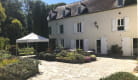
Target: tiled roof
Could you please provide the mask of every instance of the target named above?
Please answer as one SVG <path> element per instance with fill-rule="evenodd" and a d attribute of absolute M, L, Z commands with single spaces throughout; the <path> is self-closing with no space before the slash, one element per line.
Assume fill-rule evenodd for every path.
<path fill-rule="evenodd" d="M 66 5 L 57 7 L 54 11 L 52 11 L 49 13 L 48 20 L 52 20 L 65 18 L 66 17 L 75 16 L 87 13 L 93 13 L 99 11 L 103 11 L 112 9 L 120 7 L 121 7 L 123 6 L 118 6 L 117 3 L 118 0 L 81 0 L 83 1 L 73 3 L 71 4 Z M 53 15 L 55 16 L 52 16 Z"/>

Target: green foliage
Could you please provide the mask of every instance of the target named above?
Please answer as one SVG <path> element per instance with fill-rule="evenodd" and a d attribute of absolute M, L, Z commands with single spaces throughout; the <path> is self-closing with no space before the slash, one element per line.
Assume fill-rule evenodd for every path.
<path fill-rule="evenodd" d="M 6 51 L 0 51 L 0 60 L 4 59 L 8 59 L 14 57 L 10 54 L 6 53 Z M 4 52 L 4 53 L 3 54 L 3 52 Z"/>
<path fill-rule="evenodd" d="M 23 59 L 19 59 L 21 60 L 17 63 L 12 64 L 7 66 L 3 68 L 0 68 L 0 79 L 5 80 L 26 80 L 27 78 L 32 76 L 36 74 L 37 72 L 38 74 L 38 66 L 39 62 L 32 59 L 25 58 Z"/>
<path fill-rule="evenodd" d="M 90 55 L 91 58 L 94 62 L 96 59 L 96 55 Z"/>
<path fill-rule="evenodd" d="M 19 51 L 19 55 L 27 55 L 34 54 L 35 51 L 34 48 L 22 48 L 17 51 Z"/>
<path fill-rule="evenodd" d="M 51 61 L 55 60 L 56 56 L 55 54 L 43 52 L 40 52 L 38 57 L 40 58 L 38 59 L 42 59 L 46 60 Z"/>
<path fill-rule="evenodd" d="M 108 52 L 109 55 L 115 55 L 122 56 L 122 52 L 123 54 L 122 49 L 122 48 L 117 45 L 112 45 L 110 50 Z"/>
<path fill-rule="evenodd" d="M 0 2 L 0 25 L 2 21 L 5 21 L 6 17 L 5 10 L 2 5 Z"/>
<path fill-rule="evenodd" d="M 134 68 L 134 72 L 138 73 L 138 65 Z"/>
<path fill-rule="evenodd" d="M 8 38 L 0 37 L 0 50 L 7 50 L 10 44 L 9 43 L 9 39 Z"/>
<path fill-rule="evenodd" d="M 13 55 L 17 55 L 15 56 L 19 55 L 18 50 L 16 47 L 16 45 L 11 45 L 9 49 L 10 54 Z"/>
<path fill-rule="evenodd" d="M 0 60 L 0 68 L 2 68 L 6 66 L 11 64 L 18 63 L 20 61 L 16 58 L 11 58 L 13 59 L 4 59 Z"/>
<path fill-rule="evenodd" d="M 63 50 L 55 56 L 60 57 L 66 57 L 67 55 L 67 51 L 65 50 Z"/>
<path fill-rule="evenodd" d="M 93 55 L 89 56 L 81 55 L 83 54 L 78 52 L 83 52 L 82 50 L 80 51 L 79 51 L 75 52 L 77 51 L 73 52 L 69 52 L 65 50 L 62 51 L 56 55 L 56 59 L 59 61 L 73 63 L 82 63 L 86 62 L 95 61 L 96 60 L 96 56 Z M 89 59 L 88 60 L 88 58 L 89 58 Z"/>
<path fill-rule="evenodd" d="M 111 75 L 105 78 L 101 78 L 100 80 L 138 80 L 138 78 L 132 74 L 127 72 L 118 72 L 116 73 Z"/>
<path fill-rule="evenodd" d="M 22 58 L 11 56 L 10 54 L 0 53 L 0 80 L 25 80 L 29 77 L 33 76 L 38 73 L 38 66 L 39 62 L 35 60 L 27 58 Z"/>
<path fill-rule="evenodd" d="M 10 24 L 6 24 L 4 28 L 3 29 L 4 32 L 3 35 L 9 38 L 12 44 L 14 44 L 16 40 L 16 39 L 22 36 L 22 26 L 21 22 L 17 19 L 12 19 L 8 21 L 10 22 Z"/>
<path fill-rule="evenodd" d="M 135 4 L 137 4 L 137 0 L 125 0 L 125 6 Z"/>

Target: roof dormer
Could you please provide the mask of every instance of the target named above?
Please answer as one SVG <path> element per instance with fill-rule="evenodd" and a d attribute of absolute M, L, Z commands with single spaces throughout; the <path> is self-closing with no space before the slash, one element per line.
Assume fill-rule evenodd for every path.
<path fill-rule="evenodd" d="M 116 0 L 118 8 L 119 7 L 123 7 L 125 2 L 125 0 Z"/>
<path fill-rule="evenodd" d="M 88 12 L 88 10 L 85 4 L 84 4 L 80 2 L 80 6 L 78 8 L 78 14 L 83 14 Z"/>

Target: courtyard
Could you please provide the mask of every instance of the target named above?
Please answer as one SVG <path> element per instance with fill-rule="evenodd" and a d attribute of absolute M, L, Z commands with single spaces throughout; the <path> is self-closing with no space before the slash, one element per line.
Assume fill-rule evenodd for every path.
<path fill-rule="evenodd" d="M 29 80 L 98 80 L 103 77 L 105 77 L 113 73 L 122 71 L 124 72 L 128 72 L 132 73 L 134 68 L 136 67 L 136 60 L 130 59 L 119 59 L 115 58 L 101 57 L 97 57 L 97 61 L 92 62 L 83 64 L 73 64 L 58 62 L 50 62 L 42 60 L 40 60 L 40 63 L 39 68 L 40 74 L 37 75 L 33 77 L 28 79 Z"/>

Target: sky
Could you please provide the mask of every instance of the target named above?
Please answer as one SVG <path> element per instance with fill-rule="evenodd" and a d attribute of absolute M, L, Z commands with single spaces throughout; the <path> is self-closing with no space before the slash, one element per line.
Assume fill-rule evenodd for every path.
<path fill-rule="evenodd" d="M 76 2 L 77 1 L 81 1 L 79 0 L 42 0 L 45 2 L 49 4 L 61 3 L 62 2 L 69 4 L 70 3 Z"/>

